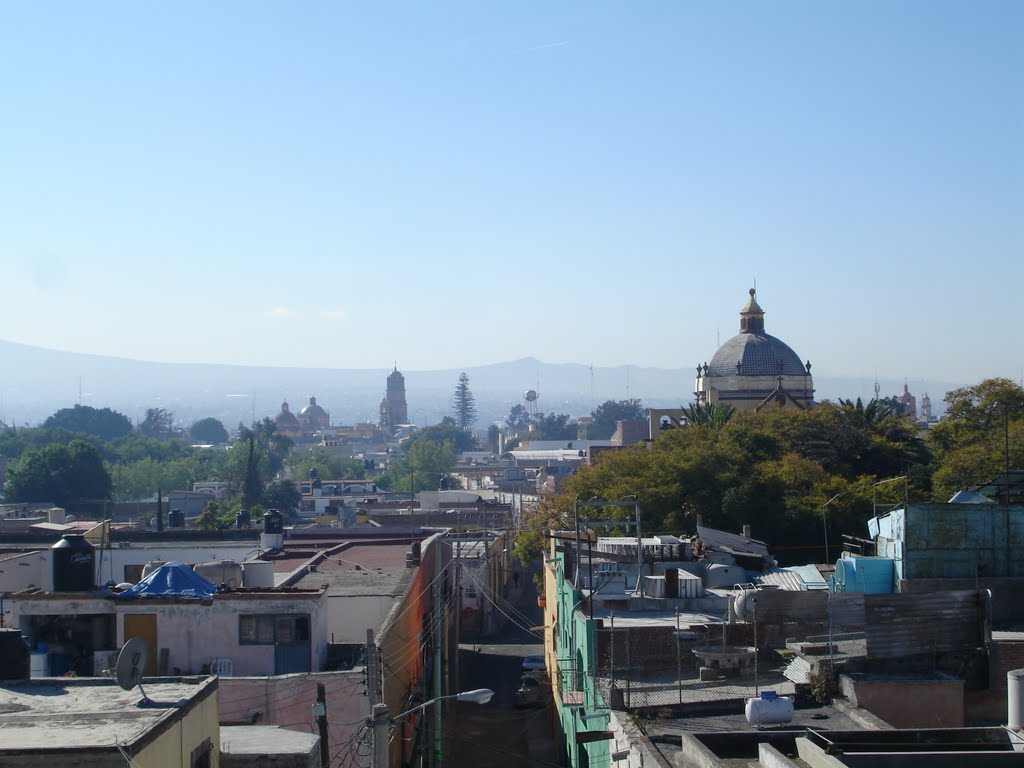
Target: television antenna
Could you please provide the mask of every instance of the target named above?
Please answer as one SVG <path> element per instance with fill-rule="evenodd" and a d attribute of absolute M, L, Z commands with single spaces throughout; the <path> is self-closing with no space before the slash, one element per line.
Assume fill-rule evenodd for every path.
<path fill-rule="evenodd" d="M 144 638 L 137 636 L 128 640 L 120 651 L 115 668 L 115 675 L 118 685 L 127 692 L 138 686 L 143 697 L 139 704 L 141 706 L 149 706 L 154 704 L 146 695 L 142 685 L 142 675 L 148 661 L 148 649 Z"/>

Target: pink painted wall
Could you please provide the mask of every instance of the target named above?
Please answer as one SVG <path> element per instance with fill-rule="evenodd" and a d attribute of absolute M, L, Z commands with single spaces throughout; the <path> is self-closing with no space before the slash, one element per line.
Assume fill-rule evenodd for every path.
<path fill-rule="evenodd" d="M 360 765 L 366 762 L 351 761 L 350 756 L 355 754 L 366 755 L 370 750 L 370 735 L 362 722 L 368 717 L 368 700 L 365 694 L 365 672 L 353 671 L 267 677 L 219 678 L 219 719 L 222 724 L 249 724 L 274 725 L 306 733 L 319 733 L 312 712 L 318 683 L 324 684 L 326 691 L 328 727 L 332 768 L 344 765 Z"/>

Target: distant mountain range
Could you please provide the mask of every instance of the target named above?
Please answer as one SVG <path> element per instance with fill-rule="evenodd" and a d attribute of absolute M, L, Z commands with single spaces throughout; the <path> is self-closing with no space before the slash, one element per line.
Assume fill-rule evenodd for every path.
<path fill-rule="evenodd" d="M 138 421 L 149 407 L 163 407 L 174 413 L 176 422 L 186 425 L 206 416 L 217 417 L 230 427 L 277 413 L 284 398 L 297 413 L 313 394 L 337 424 L 376 420 L 389 369 L 290 368 L 146 362 L 113 357 L 56 351 L 0 340 L 0 419 L 9 424 L 37 424 L 58 409 L 79 403 L 112 408 Z M 503 418 L 529 388 L 539 391 L 538 410 L 582 416 L 607 399 L 640 398 L 647 407 L 672 407 L 689 403 L 692 397 L 694 372 L 691 368 L 595 367 L 572 363 L 553 364 L 527 358 L 508 362 L 460 369 L 404 371 L 410 420 L 420 425 L 435 423 L 451 411 L 451 398 L 459 373 L 466 371 L 478 406 L 478 427 Z M 816 398 L 872 398 L 874 378 L 835 378 L 815 376 Z M 930 383 L 933 408 L 941 408 L 943 394 L 949 389 L 969 383 Z M 883 397 L 902 392 L 903 380 L 880 380 Z M 923 393 L 910 387 L 919 398 Z"/>

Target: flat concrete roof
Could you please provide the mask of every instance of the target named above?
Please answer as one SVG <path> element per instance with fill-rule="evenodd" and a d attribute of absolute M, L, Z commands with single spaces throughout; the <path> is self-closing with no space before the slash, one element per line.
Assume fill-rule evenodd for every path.
<path fill-rule="evenodd" d="M 27 682 L 9 682 L 0 686 L 0 751 L 35 750 L 104 749 L 133 743 L 163 721 L 176 719 L 182 711 L 175 706 L 157 707 L 140 707 L 141 694 L 138 688 L 126 692 L 112 680 L 97 678 L 82 678 L 70 681 L 60 677 Z M 154 702 L 173 703 L 191 699 L 217 683 L 215 678 L 180 678 L 173 681 L 145 683 L 146 695 Z"/>
<path fill-rule="evenodd" d="M 309 755 L 319 750 L 319 735 L 289 730 L 275 726 L 220 726 L 220 751 L 231 755 L 260 756 L 272 756 Z"/>

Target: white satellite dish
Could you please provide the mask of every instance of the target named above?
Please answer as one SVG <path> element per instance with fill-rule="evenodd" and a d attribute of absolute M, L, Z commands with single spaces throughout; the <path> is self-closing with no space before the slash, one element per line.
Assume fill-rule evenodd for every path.
<path fill-rule="evenodd" d="M 142 676 L 148 660 L 148 649 L 144 638 L 137 636 L 128 640 L 120 651 L 115 668 L 116 681 L 122 689 L 129 691 L 138 686 L 143 698 L 140 703 L 144 705 L 152 703 L 142 687 Z"/>

